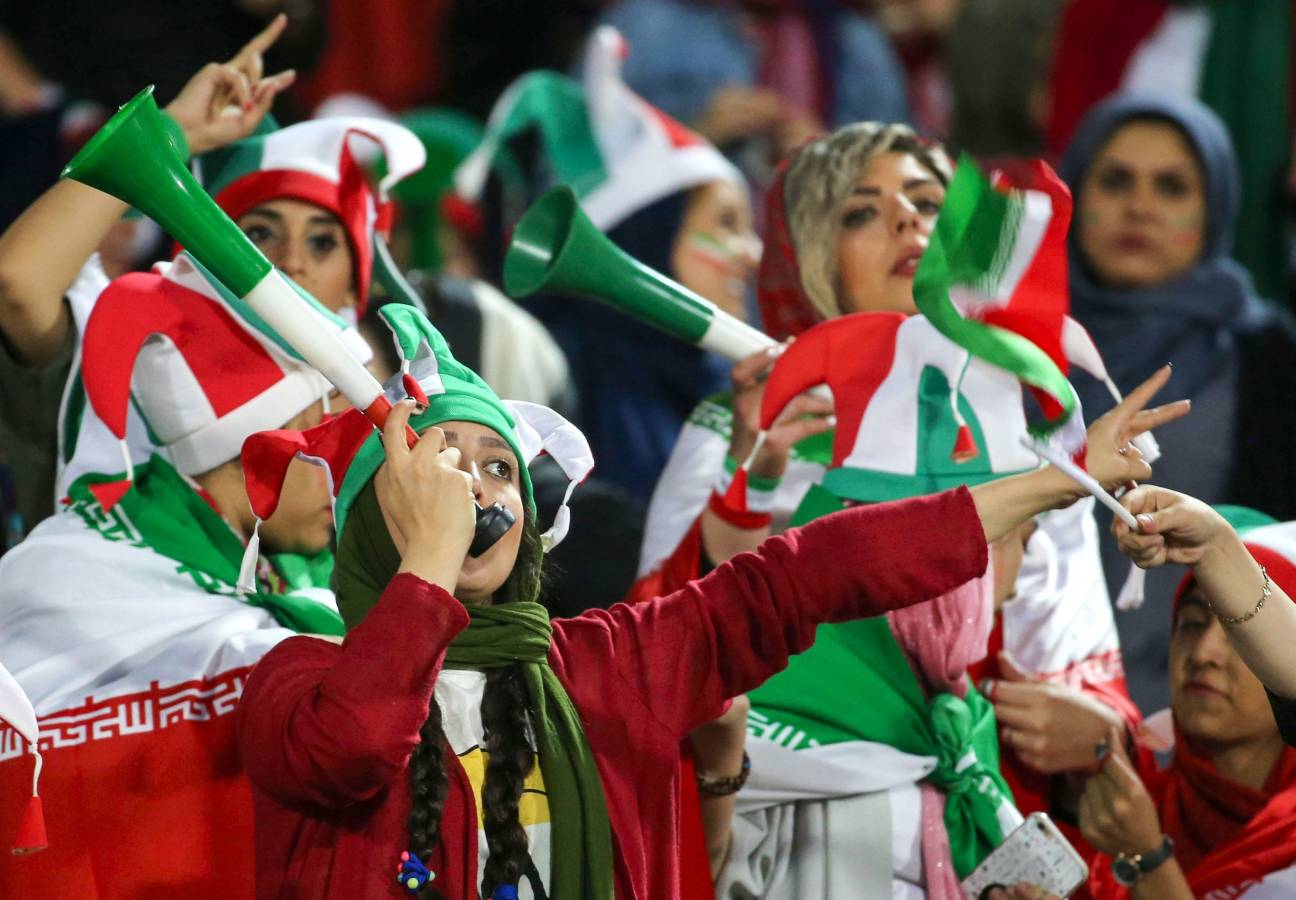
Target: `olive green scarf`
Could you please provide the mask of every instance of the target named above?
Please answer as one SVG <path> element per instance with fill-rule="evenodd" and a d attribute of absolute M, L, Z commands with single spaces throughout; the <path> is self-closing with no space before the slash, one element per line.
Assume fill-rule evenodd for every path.
<path fill-rule="evenodd" d="M 599 774 L 576 710 L 560 681 L 548 664 L 552 630 L 546 608 L 533 601 L 484 606 L 466 605 L 471 624 L 450 643 L 445 660 L 446 668 L 487 669 L 517 664 L 521 670 L 532 709 L 539 762 L 546 787 L 553 830 L 549 895 L 578 900 L 610 900 L 613 896 L 611 829 Z M 378 601 L 385 586 L 399 568 L 399 556 L 387 530 L 372 482 L 358 493 L 338 546 L 336 572 L 338 605 L 347 629 L 353 628 Z"/>

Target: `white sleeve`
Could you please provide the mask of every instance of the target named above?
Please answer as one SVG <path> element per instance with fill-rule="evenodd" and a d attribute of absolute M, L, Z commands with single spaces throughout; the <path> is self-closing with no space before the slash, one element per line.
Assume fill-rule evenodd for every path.
<path fill-rule="evenodd" d="M 707 427 L 695 423 L 697 410 L 683 428 L 653 493 L 646 520 L 640 558 L 638 577 L 649 574 L 674 552 L 704 508 L 713 486 L 723 468 L 728 442 L 726 437 Z M 701 405 L 719 406 L 709 400 Z"/>
<path fill-rule="evenodd" d="M 1094 499 L 1087 498 L 1066 509 L 1048 512 L 1039 517 L 1039 528 L 1028 545 L 1017 584 L 1017 596 L 1003 606 L 1004 647 L 1025 668 L 1038 674 L 1059 676 L 1083 670 L 1087 681 L 1106 681 L 1091 670 L 1096 666 L 1119 666 L 1117 634 L 1098 549 L 1098 530 L 1092 514 Z"/>

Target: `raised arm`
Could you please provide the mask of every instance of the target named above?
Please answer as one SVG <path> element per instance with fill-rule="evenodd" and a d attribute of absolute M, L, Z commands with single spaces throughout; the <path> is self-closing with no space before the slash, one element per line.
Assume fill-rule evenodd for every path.
<path fill-rule="evenodd" d="M 64 345 L 72 322 L 63 297 L 84 265 L 127 208 L 123 202 L 87 186 L 66 179 L 52 186 L 0 236 L 0 330 L 19 362 L 38 368 L 52 361 Z M 261 56 L 282 31 L 287 19 L 281 15 L 228 62 L 210 64 L 198 71 L 166 109 L 181 127 L 191 153 L 200 153 L 250 134 L 267 111 L 277 93 L 293 82 L 292 71 L 263 78 Z"/>
<path fill-rule="evenodd" d="M 706 576 L 665 597 L 634 605 L 623 604 L 554 623 L 560 665 L 569 666 L 571 675 L 563 680 L 579 694 L 588 690 L 594 703 L 610 689 L 638 698 L 663 727 L 680 736 L 717 715 L 724 700 L 751 690 L 785 667 L 790 656 L 809 648 L 820 623 L 870 616 L 935 597 L 983 573 L 987 562 L 986 542 L 971 494 L 963 488 L 934 496 L 844 510 L 766 540 L 756 552 L 739 554 Z M 619 683 L 614 687 L 599 679 L 580 678 L 580 672 L 607 670 Z"/>
<path fill-rule="evenodd" d="M 828 430 L 835 425 L 832 401 L 806 392 L 794 399 L 776 421 L 751 466 L 751 479 L 777 484 L 786 470 L 792 447 L 801 440 Z M 754 448 L 759 427 L 759 415 L 765 380 L 785 345 L 778 345 L 752 354 L 736 363 L 731 369 L 732 427 L 728 455 L 737 463 L 742 463 Z M 745 521 L 749 516 L 724 515 L 708 502 L 700 515 L 700 531 L 703 554 L 710 563 L 719 564 L 739 553 L 755 549 L 771 532 L 768 522 Z"/>
<path fill-rule="evenodd" d="M 430 428 L 412 450 L 406 446 L 404 430 L 414 404 L 402 400 L 389 416 L 384 432 L 387 461 L 376 477 L 378 499 L 402 560 L 399 569 L 372 610 L 347 635 L 340 649 L 320 639 L 292 638 L 272 650 L 253 671 L 238 709 L 240 750 L 249 776 L 258 787 L 284 800 L 337 808 L 368 799 L 401 774 L 418 742 L 447 646 L 469 623 L 464 606 L 451 595 L 472 538 L 475 520 L 470 475 L 458 470 L 459 450 L 447 447 L 441 430 Z"/>
<path fill-rule="evenodd" d="M 407 573 L 394 578 L 365 620 L 349 632 L 340 648 L 320 638 L 293 637 L 275 647 L 257 664 L 249 678 L 237 712 L 240 750 L 248 775 L 259 788 L 287 802 L 339 809 L 371 798 L 403 773 L 418 742 L 447 645 L 469 622 L 463 606 L 446 591 Z"/>
<path fill-rule="evenodd" d="M 1135 533 L 1117 519 L 1112 528 L 1122 548 L 1140 567 L 1151 568 L 1173 562 L 1189 566 L 1238 654 L 1265 686 L 1280 698 L 1296 699 L 1296 666 L 1290 649 L 1296 645 L 1296 607 L 1277 583 L 1269 581 L 1270 595 L 1258 610 L 1265 582 L 1259 565 L 1224 518 L 1209 506 L 1189 496 L 1153 486 L 1142 486 L 1121 501 L 1136 515 L 1142 533 Z"/>
<path fill-rule="evenodd" d="M 843 510 L 766 540 L 755 552 L 738 554 L 706 577 L 656 601 L 620 606 L 556 623 L 556 637 L 566 665 L 581 657 L 617 673 L 623 689 L 638 697 L 663 726 L 681 735 L 717 714 L 724 699 L 749 691 L 786 666 L 789 657 L 810 647 L 819 624 L 873 616 L 936 597 L 985 572 L 988 544 L 1045 510 L 1065 506 L 1082 496 L 1080 487 L 1050 466 L 1034 472 L 932 496 Z M 1106 486 L 1147 477 L 1151 468 L 1127 442 L 1139 433 L 1188 412 L 1185 402 L 1145 411 L 1143 407 L 1169 376 L 1163 369 L 1090 428 L 1086 464 L 1091 475 Z M 600 696 L 606 685 L 573 673 L 567 683 Z"/>

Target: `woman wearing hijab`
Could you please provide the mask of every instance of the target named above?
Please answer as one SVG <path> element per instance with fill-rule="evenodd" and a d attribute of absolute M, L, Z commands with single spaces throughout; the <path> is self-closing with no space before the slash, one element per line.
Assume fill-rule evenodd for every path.
<path fill-rule="evenodd" d="M 342 644 L 306 637 L 279 644 L 250 678 L 238 710 L 243 759 L 255 786 L 259 896 L 390 897 L 412 894 L 443 897 L 674 898 L 678 891 L 678 746 L 690 729 L 717 716 L 726 699 L 754 688 L 812 642 L 819 623 L 873 615 L 945 592 L 985 572 L 987 546 L 1047 507 L 1075 502 L 1075 485 L 1050 468 L 925 498 L 841 511 L 735 558 L 698 583 L 656 600 L 553 622 L 536 602 L 545 547 L 562 537 L 563 514 L 540 536 L 526 466 L 542 447 L 578 481 L 594 464 L 580 433 L 548 411 L 504 406 L 475 374 L 456 363 L 440 335 L 416 314 L 394 325 L 420 401 L 399 403 L 380 440 L 359 413 L 351 410 L 310 432 L 266 434 L 243 454 L 259 515 L 272 513 L 285 464 L 299 452 L 328 461 L 338 487 L 338 602 L 349 631 Z M 1087 468 L 1103 484 L 1146 477 L 1150 469 L 1125 443 L 1168 414 L 1140 409 L 1152 391 L 1146 388 L 1089 430 Z M 474 503 L 507 507 L 517 521 L 492 547 L 472 557 Z M 405 424 L 425 435 L 412 450 L 405 446 Z"/>
<path fill-rule="evenodd" d="M 860 122 L 810 143 L 786 165 L 767 205 L 767 243 L 759 274 L 758 297 L 766 331 L 780 340 L 800 335 L 816 323 L 854 312 L 891 311 L 914 315 L 913 275 L 943 202 L 951 167 L 942 149 L 917 137 L 907 126 Z M 1086 503 L 1044 517 L 1028 545 L 1020 588 L 995 617 L 989 639 L 992 656 L 973 667 L 974 679 L 1004 679 L 993 695 L 1015 714 L 1004 769 L 1021 810 L 1050 809 L 1060 773 L 1089 765 L 1084 748 L 1114 724 L 1136 725 L 1139 715 L 1128 697 L 1114 625 L 1098 561 L 1098 534 Z M 830 404 L 813 395 L 801 395 L 772 429 L 748 476 L 748 514 L 736 517 L 722 503 L 731 474 L 753 445 L 764 380 L 773 358 L 756 355 L 732 368 L 732 392 L 709 398 L 696 408 L 680 437 L 650 507 L 635 597 L 648 597 L 673 590 L 784 527 L 809 490 L 823 479 L 831 451 Z M 1001 647 L 1011 658 L 992 655 Z"/>
<path fill-rule="evenodd" d="M 609 460 L 599 475 L 646 501 L 669 456 L 682 423 L 700 399 L 724 387 L 729 366 L 721 357 L 674 340 L 603 305 L 564 296 L 543 296 L 526 305 L 545 324 L 565 352 L 578 395 L 580 419 L 599 458 Z M 750 204 L 742 184 L 717 180 L 676 191 L 633 212 L 606 232 L 612 242 L 638 261 L 673 278 L 737 317 L 744 318 L 747 292 L 756 266 L 756 237 L 752 230 Z"/>
<path fill-rule="evenodd" d="M 1141 535 L 1121 526 L 1122 543 L 1142 566 L 1170 557 L 1193 566 L 1174 594 L 1169 645 L 1171 712 L 1159 729 L 1150 720 L 1145 731 L 1154 750 L 1174 749 L 1170 765 L 1159 768 L 1149 748 L 1141 748 L 1132 761 L 1115 737 L 1098 748 L 1100 754 L 1115 750 L 1088 782 L 1079 807 L 1081 829 L 1103 854 L 1091 868 L 1090 888 L 1094 897 L 1174 900 L 1220 896 L 1256 900 L 1291 896 L 1296 887 L 1296 750 L 1285 746 L 1263 685 L 1247 666 L 1246 645 L 1252 635 L 1296 619 L 1287 591 L 1296 589 L 1296 527 L 1242 507 L 1212 509 L 1204 504 L 1158 488 L 1142 488 L 1126 501 L 1143 526 Z"/>
<path fill-rule="evenodd" d="M 1140 528 L 1137 534 L 1118 522 L 1113 529 L 1121 548 L 1141 568 L 1156 568 L 1172 563 L 1190 566 L 1217 617 L 1226 625 L 1225 633 L 1242 659 L 1268 689 L 1278 724 L 1287 743 L 1296 747 L 1296 667 L 1292 663 L 1291 648 L 1296 641 L 1296 605 L 1282 602 L 1288 595 L 1274 583 L 1240 539 L 1234 526 L 1208 505 L 1192 497 L 1153 486 L 1144 486 L 1131 493 L 1125 503 L 1137 515 Z"/>
<path fill-rule="evenodd" d="M 1131 94 L 1114 98 L 1095 107 L 1081 122 L 1059 170 L 1076 197 L 1076 223 L 1070 235 L 1072 313 L 1091 334 L 1117 386 L 1126 390 L 1169 361 L 1175 368 L 1169 391 L 1194 402 L 1193 423 L 1173 425 L 1159 436 L 1165 457 L 1158 462 L 1158 483 L 1210 503 L 1236 503 L 1265 509 L 1283 519 L 1296 518 L 1296 471 L 1289 463 L 1296 449 L 1292 430 L 1274 413 L 1288 404 L 1296 385 L 1296 338 L 1286 320 L 1255 297 L 1248 274 L 1228 255 L 1239 201 L 1237 166 L 1224 124 L 1203 105 L 1188 98 Z M 1163 706 L 1164 694 L 1154 690 L 1166 662 L 1165 620 L 1152 610 L 1121 617 L 1122 639 L 1140 705 Z M 1086 416 L 1098 415 L 1112 404 L 1104 387 L 1081 377 L 1076 382 Z M 1104 563 L 1113 596 L 1125 571 L 1113 546 L 1103 545 Z M 1165 595 L 1174 590 L 1170 573 L 1150 573 L 1149 593 Z"/>
<path fill-rule="evenodd" d="M 58 408 L 71 374 L 89 306 L 110 282 L 95 253 L 127 210 L 126 203 L 70 179 L 62 180 L 44 193 L 0 237 L 0 437 L 14 471 L 19 521 L 5 523 L 21 536 L 55 511 L 55 500 L 63 495 L 70 480 L 58 486 L 59 446 Z M 278 94 L 293 83 L 292 71 L 264 76 L 262 56 L 286 27 L 287 17 L 279 16 L 229 61 L 209 64 L 198 71 L 166 107 L 191 150 L 200 153 L 246 137 L 257 127 Z"/>

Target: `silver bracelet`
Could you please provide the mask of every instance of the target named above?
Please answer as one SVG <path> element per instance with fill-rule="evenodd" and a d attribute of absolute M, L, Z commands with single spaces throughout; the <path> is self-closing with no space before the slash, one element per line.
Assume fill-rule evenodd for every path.
<path fill-rule="evenodd" d="M 1234 625 L 1244 623 L 1255 617 L 1263 607 L 1266 601 L 1271 595 L 1271 583 L 1265 567 L 1260 566 L 1263 579 L 1262 594 L 1254 608 L 1244 615 L 1233 617 L 1220 616 L 1211 605 L 1211 612 L 1215 614 L 1221 623 L 1228 625 Z"/>

